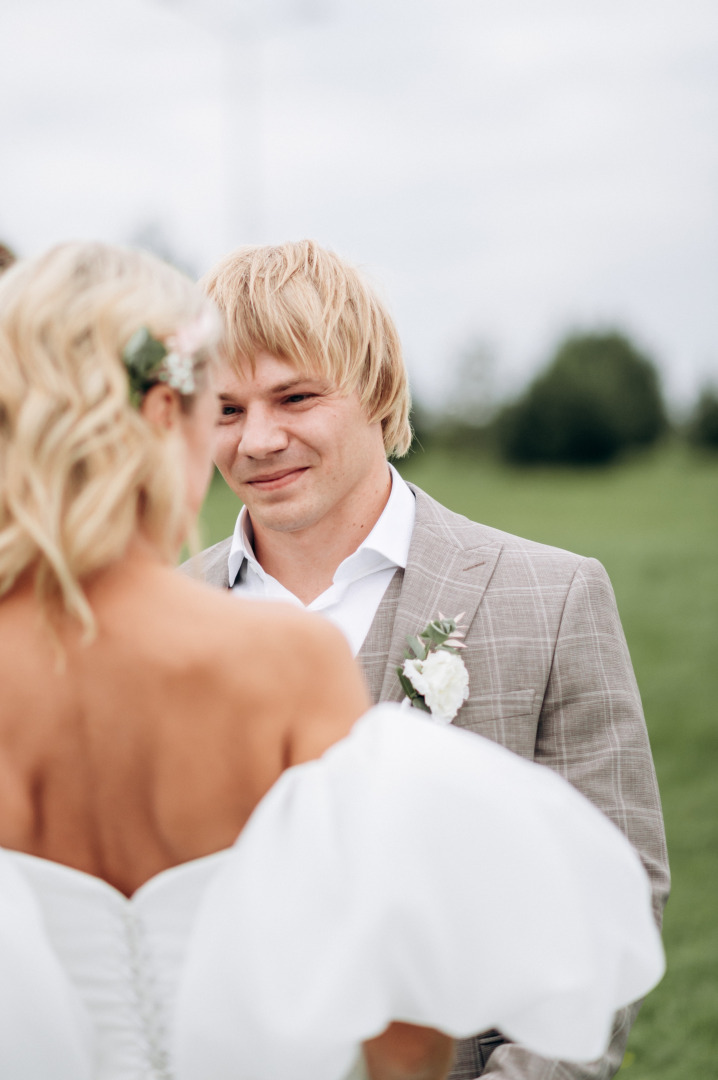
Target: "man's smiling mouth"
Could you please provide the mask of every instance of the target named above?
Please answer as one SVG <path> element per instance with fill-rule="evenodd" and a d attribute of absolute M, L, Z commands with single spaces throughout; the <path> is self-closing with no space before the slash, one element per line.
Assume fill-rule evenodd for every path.
<path fill-rule="evenodd" d="M 260 475 L 246 480 L 246 484 L 258 490 L 272 490 L 288 485 L 301 477 L 307 470 L 307 466 L 296 467 L 278 470 L 274 472 Z"/>

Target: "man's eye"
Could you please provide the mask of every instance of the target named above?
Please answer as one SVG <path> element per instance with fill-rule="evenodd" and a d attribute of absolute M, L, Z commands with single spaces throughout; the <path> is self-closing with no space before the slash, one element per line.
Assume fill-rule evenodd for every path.
<path fill-rule="evenodd" d="M 299 393 L 290 395 L 285 398 L 285 402 L 289 404 L 301 403 L 311 398 L 312 395 L 307 393 Z"/>
<path fill-rule="evenodd" d="M 220 406 L 219 412 L 220 418 L 233 417 L 239 415 L 240 409 L 236 406 L 223 403 Z"/>

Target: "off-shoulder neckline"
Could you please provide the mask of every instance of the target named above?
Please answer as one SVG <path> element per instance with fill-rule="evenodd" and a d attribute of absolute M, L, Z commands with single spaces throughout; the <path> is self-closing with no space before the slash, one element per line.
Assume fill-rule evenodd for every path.
<path fill-rule="evenodd" d="M 166 868 L 153 875 L 145 881 L 129 896 L 103 878 L 63 863 L 18 850 L 0 847 L 0 853 L 22 862 L 42 868 L 43 872 L 85 883 L 89 887 L 119 899 L 126 904 L 136 903 L 149 892 L 172 879 L 197 869 L 204 864 L 208 864 L 215 860 L 222 861 L 233 849 L 235 845 L 188 860 Z"/>

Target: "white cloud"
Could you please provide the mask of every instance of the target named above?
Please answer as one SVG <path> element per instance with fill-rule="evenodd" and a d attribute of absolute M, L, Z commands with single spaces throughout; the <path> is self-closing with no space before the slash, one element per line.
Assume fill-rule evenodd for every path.
<path fill-rule="evenodd" d="M 273 0 L 265 36 L 232 52 L 206 24 L 207 5 L 129 0 L 123 6 L 89 0 L 16 0 L 3 10 L 4 63 L 0 72 L 0 229 L 20 250 L 36 251 L 69 234 L 126 240 L 138 224 L 156 217 L 201 269 L 255 228 L 263 239 L 310 235 L 365 264 L 385 283 L 422 391 L 434 393 L 461 338 L 475 332 L 493 338 L 504 361 L 504 384 L 525 376 L 568 323 L 619 320 L 656 350 L 669 375 L 669 385 L 678 394 L 690 393 L 718 351 L 718 319 L 716 315 L 718 143 L 713 134 L 718 103 L 718 9 L 713 0 L 602 0 L 601 5 L 576 5 L 575 0 L 312 0 L 313 21 L 301 21 L 309 0 Z M 204 8 L 204 22 L 185 13 L 191 6 Z"/>

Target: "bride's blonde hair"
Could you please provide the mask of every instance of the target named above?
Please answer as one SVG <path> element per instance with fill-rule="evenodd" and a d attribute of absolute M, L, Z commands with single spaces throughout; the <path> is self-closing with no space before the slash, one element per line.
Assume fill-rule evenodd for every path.
<path fill-rule="evenodd" d="M 176 542 L 188 530 L 183 452 L 172 435 L 149 424 L 130 403 L 128 380 L 121 353 L 132 336 L 142 325 L 161 340 L 200 314 L 208 301 L 184 275 L 147 253 L 100 244 L 75 243 L 58 246 L 40 258 L 20 262 L 0 280 L 0 596 L 7 594 L 24 575 L 33 574 L 38 596 L 46 607 L 56 602 L 91 634 L 95 622 L 82 586 L 87 577 L 120 559 L 139 529 L 170 559 L 176 554 Z M 200 353 L 194 369 L 200 381 L 207 354 Z M 192 398 L 180 397 L 183 409 L 192 409 Z"/>

